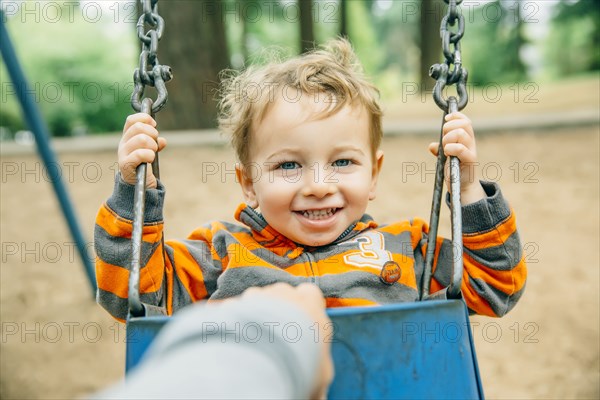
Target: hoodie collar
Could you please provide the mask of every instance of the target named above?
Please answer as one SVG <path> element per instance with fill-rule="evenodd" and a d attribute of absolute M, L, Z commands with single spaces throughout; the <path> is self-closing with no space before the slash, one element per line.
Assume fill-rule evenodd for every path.
<path fill-rule="evenodd" d="M 246 225 L 252 230 L 256 240 L 265 246 L 283 245 L 284 243 L 291 247 L 305 247 L 294 242 L 277 231 L 269 225 L 260 212 L 242 202 L 238 207 L 235 213 L 235 219 Z M 365 230 L 375 228 L 379 225 L 374 221 L 370 215 L 364 214 L 361 219 L 352 224 L 333 242 L 327 245 L 336 244 L 348 240 L 356 236 Z"/>

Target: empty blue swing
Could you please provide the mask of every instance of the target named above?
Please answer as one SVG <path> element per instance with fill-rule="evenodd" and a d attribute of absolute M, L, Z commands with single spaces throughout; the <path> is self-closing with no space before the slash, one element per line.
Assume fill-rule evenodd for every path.
<path fill-rule="evenodd" d="M 452 282 L 447 288 L 430 295 L 429 290 L 444 178 L 445 155 L 440 147 L 437 164 L 424 276 L 423 301 L 370 307 L 354 307 L 329 309 L 328 314 L 334 325 L 332 355 L 337 373 L 329 391 L 329 399 L 362 399 L 367 398 L 390 399 L 421 399 L 446 398 L 477 399 L 484 398 L 466 304 L 462 300 L 460 289 L 463 273 L 459 165 L 455 156 L 450 159 L 452 237 L 454 257 Z M 146 178 L 146 164 L 138 166 L 134 200 L 134 217 L 132 237 L 133 251 L 129 283 L 129 309 L 127 324 L 126 372 L 136 366 L 155 337 L 171 318 L 163 315 L 157 307 L 141 303 L 139 292 L 140 264 Z M 157 11 L 157 0 L 141 0 L 145 11 L 138 23 L 138 34 L 143 46 L 140 68 L 134 74 L 135 87 L 132 99 L 133 109 L 153 115 L 165 104 L 167 97 L 165 83 L 171 76 L 169 67 L 159 65 L 155 53 L 164 22 Z M 459 41 L 464 32 L 464 20 L 455 8 L 462 0 L 445 0 L 449 5 L 448 15 L 442 20 L 441 33 L 446 63 L 433 65 L 429 73 L 436 81 L 433 95 L 437 105 L 447 114 L 464 108 L 468 101 L 466 89 L 467 71 L 461 66 Z M 455 97 L 443 98 L 442 91 L 446 85 L 457 83 L 458 101 Z M 155 86 L 159 94 L 156 102 L 142 96 L 146 85 Z M 152 166 L 155 176 L 159 177 L 158 156 Z M 152 29 L 147 33 L 142 32 L 145 23 L 157 29 L 158 33 Z M 451 34 L 449 27 L 454 25 L 458 21 L 458 31 Z M 146 71 L 147 62 L 152 63 L 152 70 Z M 454 52 L 449 51 L 450 44 L 454 44 Z"/>

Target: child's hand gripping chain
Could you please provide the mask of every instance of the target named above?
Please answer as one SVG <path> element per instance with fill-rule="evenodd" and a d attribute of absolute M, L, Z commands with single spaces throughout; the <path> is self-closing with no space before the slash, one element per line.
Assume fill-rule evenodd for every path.
<path fill-rule="evenodd" d="M 443 126 L 443 138 L 442 143 L 446 157 L 454 156 L 458 157 L 460 161 L 461 193 L 461 205 L 467 205 L 476 202 L 486 197 L 485 193 L 479 181 L 475 167 L 477 159 L 477 151 L 474 131 L 470 120 L 464 113 L 456 112 L 445 116 L 446 123 Z M 431 153 L 437 156 L 438 154 L 439 142 L 434 142 L 429 145 L 429 149 Z M 450 174 L 446 173 L 446 185 L 450 191 Z"/>
<path fill-rule="evenodd" d="M 166 145 L 166 138 L 160 137 L 156 127 L 156 121 L 149 115 L 145 113 L 137 113 L 127 117 L 123 130 L 123 135 L 118 147 L 118 162 L 120 174 L 123 180 L 127 183 L 135 185 L 136 179 L 136 167 L 143 163 L 152 163 L 155 157 L 157 151 L 161 151 Z M 146 188 L 157 188 L 157 179 L 152 173 L 152 169 L 147 167 Z"/>

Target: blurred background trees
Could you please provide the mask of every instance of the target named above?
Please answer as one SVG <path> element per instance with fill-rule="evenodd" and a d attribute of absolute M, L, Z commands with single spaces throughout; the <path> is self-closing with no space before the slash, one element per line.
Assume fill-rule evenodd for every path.
<path fill-rule="evenodd" d="M 215 126 L 216 92 L 219 71 L 225 68 L 240 69 L 250 63 L 261 62 L 270 55 L 269 48 L 278 48 L 283 55 L 295 55 L 336 36 L 347 36 L 352 42 L 367 72 L 381 90 L 384 100 L 398 98 L 407 83 L 427 91 L 433 82 L 427 75 L 430 65 L 441 60 L 439 36 L 439 22 L 446 9 L 443 0 L 246 0 L 164 0 L 159 2 L 159 10 L 167 25 L 159 49 L 161 63 L 172 66 L 176 78 L 168 83 L 169 104 L 160 114 L 161 128 L 166 129 L 195 129 Z M 126 115 L 131 112 L 129 101 L 132 88 L 132 74 L 138 63 L 139 45 L 135 30 L 137 7 L 134 1 L 104 1 L 54 2 L 13 0 L 0 2 L 5 13 L 4 17 L 23 66 L 53 135 L 62 136 L 119 131 Z M 548 80 L 599 71 L 600 67 L 600 8 L 595 0 L 530 1 L 518 0 L 492 0 L 472 2 L 465 0 L 461 9 L 466 20 L 466 34 L 463 40 L 463 56 L 473 85 L 507 84 L 529 80 Z M 2 64 L 0 70 L 0 126 L 5 135 L 24 128 L 12 83 Z"/>

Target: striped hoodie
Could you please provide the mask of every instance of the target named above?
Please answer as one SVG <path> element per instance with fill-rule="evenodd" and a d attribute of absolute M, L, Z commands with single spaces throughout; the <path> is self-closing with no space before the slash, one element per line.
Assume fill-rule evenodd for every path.
<path fill-rule="evenodd" d="M 193 231 L 187 239 L 164 241 L 162 214 L 165 190 L 159 181 L 158 188 L 147 190 L 146 197 L 140 278 L 141 301 L 163 308 L 168 315 L 193 302 L 206 299 L 222 299 L 238 295 L 250 286 L 263 286 L 278 282 L 285 282 L 296 285 L 306 281 L 320 286 L 329 307 L 373 305 L 400 302 L 418 301 L 421 296 L 428 227 L 421 218 L 380 226 L 366 214 L 331 244 L 312 248 L 297 244 L 270 227 L 259 212 L 243 204 L 238 207 L 234 217 L 244 225 L 225 222 L 212 222 Z M 501 316 L 508 312 L 522 295 L 526 279 L 526 267 L 516 226 L 515 217 L 496 184 L 482 182 L 487 198 L 462 208 L 463 223 L 464 269 L 461 290 L 470 312 L 491 316 Z M 117 319 L 124 320 L 127 315 L 127 299 L 130 262 L 134 187 L 117 178 L 113 194 L 99 210 L 95 228 L 96 270 L 98 286 L 97 301 Z M 452 267 L 452 246 L 450 241 L 438 237 L 431 286 L 432 294 L 450 284 Z M 388 265 L 394 266 L 392 274 L 385 275 Z"/>

